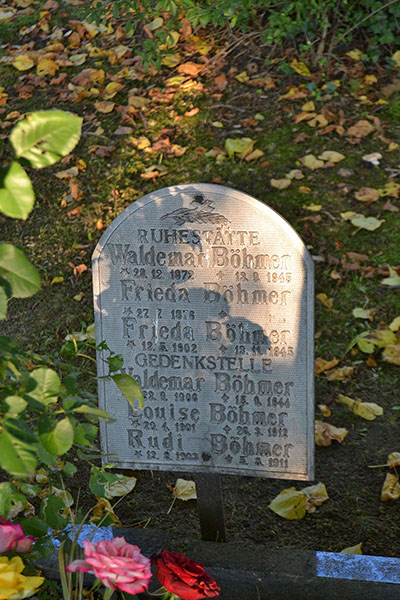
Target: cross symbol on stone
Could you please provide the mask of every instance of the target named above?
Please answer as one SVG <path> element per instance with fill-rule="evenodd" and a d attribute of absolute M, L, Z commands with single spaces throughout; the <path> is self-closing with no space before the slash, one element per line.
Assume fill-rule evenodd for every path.
<path fill-rule="evenodd" d="M 228 455 L 225 457 L 226 462 L 231 463 L 232 461 L 232 456 Z"/>
<path fill-rule="evenodd" d="M 227 424 L 223 429 L 226 434 L 228 434 L 231 430 L 231 429 Z"/>
<path fill-rule="evenodd" d="M 129 275 L 130 273 L 129 269 L 126 267 L 122 267 L 121 265 L 120 272 L 122 274 Z"/>
<path fill-rule="evenodd" d="M 218 315 L 221 319 L 222 319 L 227 316 L 227 313 L 226 312 L 222 310 Z"/>
<path fill-rule="evenodd" d="M 227 349 L 227 347 L 222 344 L 219 348 L 219 350 L 220 350 L 223 355 Z"/>

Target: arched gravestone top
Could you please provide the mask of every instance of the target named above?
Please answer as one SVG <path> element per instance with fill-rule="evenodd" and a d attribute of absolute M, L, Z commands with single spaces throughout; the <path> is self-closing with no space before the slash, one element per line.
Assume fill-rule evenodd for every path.
<path fill-rule="evenodd" d="M 115 219 L 100 239 L 93 256 L 93 270 L 96 340 L 99 345 L 104 339 L 111 350 L 124 356 L 123 372 L 137 379 L 144 394 L 144 409 L 133 410 L 113 382 L 102 378 L 108 371 L 101 352 L 98 357 L 99 403 L 116 421 L 101 425 L 101 439 L 105 460 L 121 468 L 175 470 L 192 472 L 237 474 L 292 479 L 312 479 L 314 458 L 313 339 L 313 264 L 310 254 L 293 228 L 272 209 L 246 194 L 223 186 L 208 184 L 185 184 L 158 190 L 131 204 Z"/>

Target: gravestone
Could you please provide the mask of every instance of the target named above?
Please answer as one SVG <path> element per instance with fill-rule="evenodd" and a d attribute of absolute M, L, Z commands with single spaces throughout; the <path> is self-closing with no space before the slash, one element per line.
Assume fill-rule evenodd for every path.
<path fill-rule="evenodd" d="M 101 439 L 105 460 L 121 468 L 179 471 L 201 474 L 247 475 L 298 480 L 313 479 L 314 422 L 313 375 L 313 263 L 308 251 L 294 229 L 272 209 L 246 194 L 221 186 L 209 184 L 185 184 L 156 191 L 131 204 L 111 224 L 100 239 L 93 256 L 93 269 L 96 340 L 99 345 L 104 339 L 110 349 L 124 357 L 122 372 L 135 378 L 144 393 L 144 409 L 130 406 L 113 381 L 106 378 L 107 366 L 102 351 L 98 354 L 99 405 L 109 413 L 114 421 L 101 423 Z"/>

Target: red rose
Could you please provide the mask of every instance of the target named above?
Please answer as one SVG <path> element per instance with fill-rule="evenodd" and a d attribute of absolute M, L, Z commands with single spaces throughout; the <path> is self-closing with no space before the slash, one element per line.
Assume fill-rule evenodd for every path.
<path fill-rule="evenodd" d="M 175 552 L 171 552 L 164 549 L 154 559 L 156 566 L 156 574 L 159 581 L 167 590 L 178 596 L 183 600 L 198 600 L 217 596 L 220 592 L 220 588 L 212 577 L 206 573 L 202 564 L 197 563 L 181 554 Z"/>

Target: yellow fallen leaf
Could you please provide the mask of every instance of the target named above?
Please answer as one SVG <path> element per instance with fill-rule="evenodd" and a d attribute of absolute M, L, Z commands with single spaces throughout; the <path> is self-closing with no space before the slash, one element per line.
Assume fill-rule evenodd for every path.
<path fill-rule="evenodd" d="M 31 69 L 34 65 L 35 64 L 31 57 L 30 56 L 26 54 L 21 54 L 19 55 L 18 55 L 14 58 L 12 63 L 15 68 L 20 71 L 23 71 Z"/>
<path fill-rule="evenodd" d="M 375 309 L 354 308 L 356 309 L 353 309 L 352 313 L 355 318 L 366 319 L 373 321 L 374 317 L 376 313 L 376 309 Z"/>
<path fill-rule="evenodd" d="M 353 211 L 345 211 L 347 212 L 340 213 L 341 218 L 346 221 L 354 218 L 357 216 L 363 216 Z"/>
<path fill-rule="evenodd" d="M 353 554 L 357 554 L 361 555 L 362 553 L 362 543 L 360 543 L 356 545 L 351 547 L 347 547 L 340 551 L 340 553 Z"/>
<path fill-rule="evenodd" d="M 271 179 L 270 181 L 270 185 L 275 188 L 281 190 L 288 188 L 291 184 L 292 183 L 291 179 L 284 178 L 282 179 Z"/>
<path fill-rule="evenodd" d="M 389 325 L 389 329 L 394 332 L 396 332 L 399 330 L 400 326 L 400 316 L 399 316 L 392 320 L 392 321 Z"/>
<path fill-rule="evenodd" d="M 79 292 L 79 293 L 74 296 L 73 295 L 73 300 L 77 302 L 81 302 L 85 295 L 83 292 Z"/>
<path fill-rule="evenodd" d="M 36 71 L 39 76 L 44 76 L 48 75 L 54 77 L 59 67 L 57 63 L 51 59 L 41 58 L 37 64 Z"/>
<path fill-rule="evenodd" d="M 390 345 L 397 344 L 398 339 L 395 333 L 390 329 L 379 329 L 366 334 L 365 338 L 372 343 L 378 348 L 384 348 Z"/>
<path fill-rule="evenodd" d="M 330 446 L 333 440 L 337 441 L 341 443 L 347 435 L 348 430 L 344 428 L 338 428 L 328 423 L 317 420 L 315 422 L 315 443 L 316 445 L 325 447 Z"/>
<path fill-rule="evenodd" d="M 285 489 L 277 496 L 273 499 L 269 505 L 269 508 L 274 512 L 285 519 L 294 520 L 300 519 L 304 517 L 306 513 L 307 496 L 302 491 L 298 491 L 293 487 Z"/>
<path fill-rule="evenodd" d="M 393 452 L 388 455 L 388 459 L 387 466 L 391 468 L 393 468 L 399 466 L 400 466 L 400 452 Z"/>
<path fill-rule="evenodd" d="M 307 112 L 311 112 L 316 110 L 316 108 L 313 100 L 306 102 L 302 107 L 302 111 Z"/>
<path fill-rule="evenodd" d="M 294 71 L 303 76 L 308 77 L 312 74 L 311 73 L 309 69 L 303 62 L 299 62 L 297 59 L 293 59 L 290 64 L 290 65 Z"/>
<path fill-rule="evenodd" d="M 115 106 L 115 103 L 110 101 L 99 101 L 94 103 L 94 105 L 97 111 L 103 114 L 106 114 L 111 113 Z"/>
<path fill-rule="evenodd" d="M 109 501 L 105 498 L 97 498 L 97 503 L 93 510 L 93 516 L 90 520 L 91 522 L 96 521 L 105 515 L 111 518 L 113 522 L 116 526 L 123 526 L 120 520 L 114 512 L 112 506 Z"/>
<path fill-rule="evenodd" d="M 391 141 L 388 146 L 387 151 L 390 152 L 395 151 L 399 149 L 399 144 L 395 142 Z"/>
<path fill-rule="evenodd" d="M 225 141 L 225 149 L 227 153 L 229 158 L 233 158 L 236 153 L 241 157 L 245 157 L 246 155 L 251 153 L 253 149 L 254 141 L 250 138 L 245 137 L 243 138 L 227 138 Z"/>
<path fill-rule="evenodd" d="M 386 362 L 400 366 L 400 343 L 396 344 L 390 344 L 386 346 L 382 355 L 383 360 Z"/>
<path fill-rule="evenodd" d="M 344 404 L 355 414 L 367 420 L 375 420 L 377 416 L 381 416 L 383 413 L 383 408 L 377 404 L 373 403 L 366 402 L 362 402 L 359 398 L 355 400 L 340 393 L 336 401 L 340 403 Z"/>
<path fill-rule="evenodd" d="M 181 500 L 187 501 L 188 500 L 197 499 L 195 482 L 191 480 L 186 480 L 178 478 L 172 491 L 172 495 L 177 498 Z"/>
<path fill-rule="evenodd" d="M 307 498 L 306 511 L 312 514 L 316 509 L 316 507 L 321 505 L 330 498 L 327 493 L 326 486 L 321 482 L 316 484 L 302 489 L 301 491 L 305 494 Z"/>
<path fill-rule="evenodd" d="M 249 76 L 246 71 L 244 71 L 235 76 L 235 79 L 241 83 L 243 83 L 250 80 Z"/>
<path fill-rule="evenodd" d="M 187 78 L 188 77 L 182 76 L 174 76 L 165 80 L 165 84 L 167 87 L 178 86 L 182 84 Z"/>
<path fill-rule="evenodd" d="M 322 358 L 319 357 L 315 359 L 315 374 L 318 375 L 325 371 L 329 370 L 336 366 L 339 362 L 339 360 L 335 358 L 329 361 L 326 360 Z"/>
<path fill-rule="evenodd" d="M 247 162 L 248 162 L 256 160 L 264 155 L 264 153 L 263 151 L 259 149 L 255 149 L 250 153 L 245 156 L 246 163 Z"/>
<path fill-rule="evenodd" d="M 374 217 L 366 217 L 363 215 L 357 215 L 351 219 L 351 223 L 356 227 L 370 231 L 374 231 L 382 225 L 385 221 L 385 219 L 378 219 Z"/>
<path fill-rule="evenodd" d="M 50 285 L 59 284 L 57 283 L 62 283 L 64 281 L 64 277 L 62 276 L 57 276 L 53 278 Z"/>
<path fill-rule="evenodd" d="M 318 158 L 325 161 L 329 161 L 334 163 L 338 163 L 346 158 L 343 154 L 339 153 L 340 152 L 325 150 Z"/>
<path fill-rule="evenodd" d="M 400 496 L 400 486 L 399 479 L 397 475 L 391 473 L 387 473 L 381 492 L 381 501 L 397 500 Z"/>
<path fill-rule="evenodd" d="M 316 127 L 317 125 L 321 128 L 325 127 L 328 125 L 328 121 L 324 115 L 320 114 L 314 118 L 308 121 L 307 124 L 311 127 Z"/>
<path fill-rule="evenodd" d="M 323 205 L 315 204 L 308 204 L 310 205 L 303 204 L 302 207 L 303 208 L 310 211 L 314 212 L 318 212 L 321 210 L 322 206 Z M 307 189 L 309 189 L 308 187 Z"/>
<path fill-rule="evenodd" d="M 287 179 L 293 179 L 300 180 L 304 178 L 304 175 L 300 169 L 294 169 L 290 171 L 286 176 Z"/>
<path fill-rule="evenodd" d="M 346 381 L 350 379 L 354 372 L 354 367 L 350 367 L 346 366 L 341 368 L 331 370 L 328 372 L 326 372 L 326 376 L 329 382 L 330 381 Z"/>
<path fill-rule="evenodd" d="M 376 81 L 378 81 L 375 75 L 371 74 L 364 76 L 364 81 L 367 85 L 371 85 L 378 82 Z"/>
<path fill-rule="evenodd" d="M 326 294 L 324 293 L 320 293 L 316 295 L 316 298 L 320 301 L 323 306 L 329 309 L 332 308 L 334 300 L 332 299 L 334 298 L 328 298 Z"/>
<path fill-rule="evenodd" d="M 386 285 L 390 287 L 400 287 L 400 277 L 394 269 L 390 266 L 389 267 L 389 276 L 388 278 L 384 278 L 381 282 L 382 285 Z"/>
<path fill-rule="evenodd" d="M 397 67 L 400 67 L 400 50 L 398 50 L 392 55 L 391 59 L 395 62 Z"/>
<path fill-rule="evenodd" d="M 299 186 L 298 191 L 303 194 L 307 194 L 311 193 L 312 189 L 307 186 Z"/>
<path fill-rule="evenodd" d="M 104 91 L 104 100 L 108 100 L 114 97 L 118 92 L 122 90 L 125 86 L 121 83 L 112 81 L 107 84 Z"/>
<path fill-rule="evenodd" d="M 306 167 L 312 170 L 315 170 L 323 167 L 324 166 L 324 162 L 322 160 L 318 160 L 314 155 L 310 154 L 309 154 L 301 158 L 300 157 L 300 162 Z"/>
<path fill-rule="evenodd" d="M 162 60 L 162 64 L 167 67 L 170 68 L 175 68 L 181 61 L 181 56 L 177 53 L 175 54 L 166 55 Z"/>
<path fill-rule="evenodd" d="M 345 53 L 345 54 L 354 60 L 359 61 L 363 53 L 361 50 L 357 49 L 354 49 Z"/>
<path fill-rule="evenodd" d="M 318 404 L 318 408 L 319 408 L 321 412 L 323 417 L 329 417 L 331 416 L 331 412 L 330 408 L 327 405 L 323 404 Z"/>

